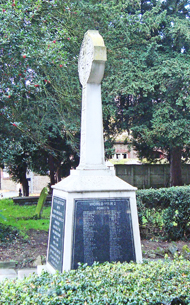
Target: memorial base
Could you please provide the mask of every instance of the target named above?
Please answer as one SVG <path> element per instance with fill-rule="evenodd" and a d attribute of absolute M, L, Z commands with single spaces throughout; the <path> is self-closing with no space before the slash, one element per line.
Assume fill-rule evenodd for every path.
<path fill-rule="evenodd" d="M 78 170 L 72 171 L 70 176 L 64 179 L 54 186 L 53 193 L 50 227 L 46 268 L 49 272 L 53 273 L 57 270 L 61 272 L 76 269 L 79 263 L 86 263 L 91 266 L 94 261 L 102 263 L 106 261 L 113 262 L 119 261 L 121 262 L 128 261 L 142 262 L 142 256 L 136 201 L 135 188 L 117 177 L 115 175 L 114 171 L 109 169 L 103 170 Z"/>

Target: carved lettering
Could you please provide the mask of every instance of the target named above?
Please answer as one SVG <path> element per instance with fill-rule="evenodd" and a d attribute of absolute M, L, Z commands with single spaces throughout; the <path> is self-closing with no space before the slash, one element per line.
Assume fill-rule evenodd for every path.
<path fill-rule="evenodd" d="M 102 262 L 107 261 L 121 261 L 121 262 L 133 260 L 135 261 L 135 251 L 133 241 L 133 234 L 131 218 L 130 203 L 128 198 L 113 198 L 109 199 L 79 199 L 75 200 L 75 225 L 74 230 L 76 232 L 73 245 L 73 264 L 74 268 L 77 268 L 77 264 L 80 262 L 92 265 L 94 261 Z"/>
<path fill-rule="evenodd" d="M 57 270 L 61 272 L 62 272 L 63 256 L 64 235 L 65 212 L 66 200 L 61 198 L 55 197 L 53 197 L 52 214 L 51 220 L 50 235 L 49 241 L 48 256 L 48 262 Z"/>

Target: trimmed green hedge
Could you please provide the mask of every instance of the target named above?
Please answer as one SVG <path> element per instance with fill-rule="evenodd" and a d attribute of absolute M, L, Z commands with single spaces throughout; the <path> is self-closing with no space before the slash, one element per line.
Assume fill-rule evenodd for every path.
<path fill-rule="evenodd" d="M 36 304 L 40 305 L 44 304 L 53 305 L 65 304 L 86 305 L 120 305 L 127 304 L 131 305 L 162 304 L 190 304 L 190 262 L 178 259 L 173 261 L 153 261 L 141 264 L 131 263 L 117 263 L 113 264 L 109 263 L 99 264 L 95 263 L 92 267 L 81 267 L 77 270 L 71 271 L 67 273 L 51 275 L 45 273 L 40 276 L 34 276 L 21 280 L 6 280 L 0 284 L 0 304 L 9 305 L 23 305 Z"/>
<path fill-rule="evenodd" d="M 149 230 L 152 235 L 155 231 L 159 235 L 163 235 L 165 238 L 175 240 L 187 238 L 185 239 L 190 239 L 190 186 L 186 186 L 184 187 L 174 187 L 157 189 L 137 190 L 137 200 L 139 219 L 140 226 L 141 232 Z"/>

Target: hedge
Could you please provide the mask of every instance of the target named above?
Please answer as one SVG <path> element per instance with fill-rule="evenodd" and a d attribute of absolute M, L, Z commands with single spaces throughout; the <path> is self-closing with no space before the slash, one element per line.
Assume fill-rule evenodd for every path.
<path fill-rule="evenodd" d="M 164 236 L 167 240 L 190 239 L 190 186 L 183 187 L 174 187 L 157 189 L 137 190 L 137 202 L 140 228 L 143 236 L 143 229 L 146 234 L 149 230 L 151 234 L 156 233 L 157 235 Z"/>
<path fill-rule="evenodd" d="M 172 261 L 151 261 L 143 264 L 129 263 L 107 263 L 101 264 L 95 263 L 92 267 L 82 266 L 75 270 L 61 274 L 52 275 L 44 273 L 40 276 L 32 276 L 23 280 L 6 280 L 0 284 L 0 304 L 9 305 L 25 305 L 34 304 L 42 305 L 46 304 L 51 305 L 55 304 L 96 305 L 121 305 L 126 304 L 130 305 L 163 304 L 171 305 L 180 304 L 190 304 L 190 262 L 179 259 Z"/>

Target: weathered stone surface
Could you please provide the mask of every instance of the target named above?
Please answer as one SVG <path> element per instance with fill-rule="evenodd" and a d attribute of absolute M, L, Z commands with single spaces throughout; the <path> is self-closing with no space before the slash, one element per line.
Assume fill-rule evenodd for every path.
<path fill-rule="evenodd" d="M 81 81 L 82 86 L 85 86 L 87 82 L 89 83 L 93 83 L 100 84 L 102 80 L 104 72 L 105 61 L 107 60 L 106 48 L 102 37 L 97 30 L 90 30 L 85 33 L 83 41 L 81 47 L 79 57 L 78 68 L 80 83 Z"/>
<path fill-rule="evenodd" d="M 31 267 L 30 269 L 26 269 L 18 270 L 18 279 L 24 279 L 25 277 L 29 277 L 30 275 L 37 274 L 37 269 L 35 268 L 32 269 Z"/>
<path fill-rule="evenodd" d="M 3 275 L 16 275 L 17 274 L 15 270 L 13 269 L 3 268 L 1 270 L 0 268 L 0 273 L 1 277 Z"/>
<path fill-rule="evenodd" d="M 177 254 L 178 248 L 176 245 L 171 245 L 172 246 L 169 246 L 168 250 L 173 256 L 176 252 Z"/>
<path fill-rule="evenodd" d="M 164 249 L 165 248 L 159 247 L 157 247 L 157 249 L 155 251 L 156 254 L 162 257 L 164 257 L 164 256 L 166 252 Z"/>
<path fill-rule="evenodd" d="M 17 274 L 15 270 L 13 269 L 0 269 L 0 282 L 1 282 L 6 279 L 12 279 L 17 278 Z"/>
<path fill-rule="evenodd" d="M 37 267 L 37 266 L 42 264 L 41 256 L 39 255 L 35 260 L 33 263 L 33 266 L 36 267 Z"/>
<path fill-rule="evenodd" d="M 154 259 L 156 256 L 155 252 L 153 251 L 151 251 L 147 253 L 147 256 L 150 258 Z"/>
<path fill-rule="evenodd" d="M 15 268 L 18 262 L 16 261 L 0 261 L 0 268 Z"/>
<path fill-rule="evenodd" d="M 81 128 L 80 151 L 80 163 L 78 169 L 82 170 L 91 169 L 107 169 L 105 164 L 104 153 L 103 128 L 102 111 L 101 88 L 101 83 L 104 73 L 106 57 L 106 48 L 102 37 L 98 31 L 90 31 L 92 30 L 86 32 L 80 51 L 78 66 L 79 78 L 83 88 L 82 91 L 82 105 Z"/>

